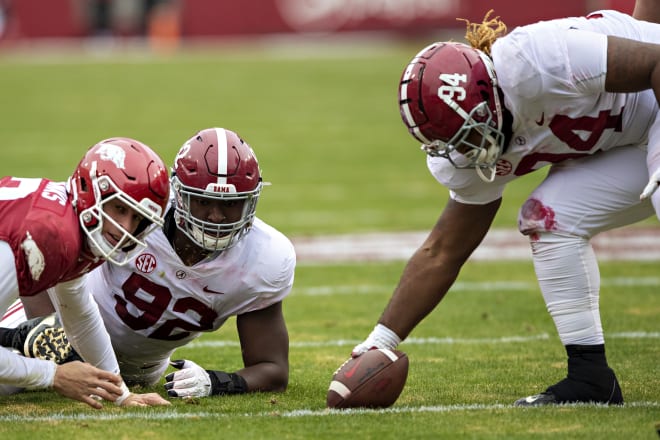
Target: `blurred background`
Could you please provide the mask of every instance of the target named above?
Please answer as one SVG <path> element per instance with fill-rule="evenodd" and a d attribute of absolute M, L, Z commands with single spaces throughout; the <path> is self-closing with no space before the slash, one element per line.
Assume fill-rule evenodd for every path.
<path fill-rule="evenodd" d="M 180 146 L 200 129 L 217 126 L 236 130 L 255 150 L 266 180 L 274 183 L 263 192 L 257 215 L 289 235 L 308 235 L 387 231 L 430 230 L 447 199 L 447 192 L 427 171 L 423 152 L 402 124 L 397 103 L 398 79 L 409 60 L 429 42 L 446 39 L 461 40 L 466 26 L 458 17 L 478 23 L 491 8 L 511 29 L 517 25 L 609 8 L 631 13 L 635 0 L 565 0 L 523 3 L 517 0 L 0 0 L 0 175 L 66 180 L 87 148 L 102 139 L 115 136 L 133 137 L 151 146 L 170 164 Z M 518 209 L 533 187 L 546 173 L 539 170 L 508 185 L 495 227 L 515 228 Z"/>
<path fill-rule="evenodd" d="M 518 0 L 245 0 L 239 1 L 205 0 L 0 0 L 0 33 L 4 46 L 44 38 L 127 37 L 146 37 L 158 44 L 173 44 L 180 39 L 250 37 L 303 35 L 311 33 L 390 32 L 406 38 L 435 32 L 439 28 L 462 27 L 456 17 L 478 20 L 492 7 L 511 27 L 544 19 L 572 15 L 582 15 L 593 10 L 609 8 L 631 13 L 635 0 L 562 0 L 530 3 L 528 8 Z"/>

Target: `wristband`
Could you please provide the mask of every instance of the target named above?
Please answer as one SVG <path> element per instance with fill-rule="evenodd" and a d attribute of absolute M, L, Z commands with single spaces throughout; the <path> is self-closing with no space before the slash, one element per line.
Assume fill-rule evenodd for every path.
<path fill-rule="evenodd" d="M 114 401 L 115 405 L 120 406 L 122 405 L 124 401 L 128 398 L 131 393 L 126 384 L 122 381 L 121 387 L 122 393 L 122 395 L 120 396 Z"/>
<path fill-rule="evenodd" d="M 247 383 L 243 377 L 235 373 L 227 373 L 222 371 L 206 370 L 211 380 L 211 395 L 242 394 L 248 391 Z"/>
<path fill-rule="evenodd" d="M 376 347 L 381 348 L 394 349 L 401 343 L 401 339 L 390 329 L 384 325 L 379 323 L 374 328 L 374 329 L 370 335 L 368 340 L 373 339 Z"/>

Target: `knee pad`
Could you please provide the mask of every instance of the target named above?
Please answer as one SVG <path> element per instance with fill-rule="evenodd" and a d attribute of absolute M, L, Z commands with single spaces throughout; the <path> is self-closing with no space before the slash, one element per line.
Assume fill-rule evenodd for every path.
<path fill-rule="evenodd" d="M 597 261 L 589 240 L 585 238 L 569 234 L 549 232 L 535 232 L 530 236 L 535 272 L 548 310 L 554 322 L 563 344 L 594 345 L 604 343 L 599 307 L 600 276 Z"/>

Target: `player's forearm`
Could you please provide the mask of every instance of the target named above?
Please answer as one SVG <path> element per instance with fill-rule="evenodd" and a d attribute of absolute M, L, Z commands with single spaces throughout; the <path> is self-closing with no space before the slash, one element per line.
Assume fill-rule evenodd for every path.
<path fill-rule="evenodd" d="M 457 263 L 445 264 L 428 253 L 421 247 L 413 256 L 407 265 L 391 299 L 378 322 L 394 332 L 401 340 L 405 339 L 416 326 L 433 310 L 444 297 L 456 278 L 462 264 Z"/>
<path fill-rule="evenodd" d="M 0 382 L 4 384 L 11 385 L 18 387 L 35 389 L 42 388 L 47 388 L 52 386 L 55 374 L 56 364 L 52 362 L 33 358 L 27 358 L 12 352 L 10 350 L 0 347 Z"/>
<path fill-rule="evenodd" d="M 247 384 L 249 392 L 260 391 L 265 391 L 280 392 L 286 390 L 288 383 L 288 365 L 283 365 L 273 362 L 263 362 L 237 371 L 235 372 L 244 378 Z"/>
<path fill-rule="evenodd" d="M 402 340 L 406 338 L 416 325 L 430 313 L 444 297 L 456 279 L 461 268 L 484 238 L 501 203 L 501 199 L 482 205 L 469 205 L 450 199 L 433 229 L 425 241 L 416 251 L 407 264 L 395 291 L 379 322 L 397 334 Z"/>
<path fill-rule="evenodd" d="M 636 0 L 632 16 L 637 19 L 651 22 L 660 23 L 660 3 L 656 0 Z"/>
<path fill-rule="evenodd" d="M 64 329 L 71 344 L 84 360 L 100 369 L 114 373 L 119 373 L 119 367 L 111 343 L 110 338 L 105 328 L 97 305 L 86 290 L 75 282 L 59 283 L 54 290 L 48 290 L 51 300 L 58 310 Z"/>

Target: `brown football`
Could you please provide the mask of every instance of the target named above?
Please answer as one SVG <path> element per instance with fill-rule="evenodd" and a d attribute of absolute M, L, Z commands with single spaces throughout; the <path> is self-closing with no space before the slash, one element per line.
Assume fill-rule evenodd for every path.
<path fill-rule="evenodd" d="M 326 402 L 328 408 L 383 408 L 391 406 L 398 398 L 404 387 L 407 377 L 409 362 L 407 355 L 399 350 L 372 349 L 357 357 L 348 359 L 333 375 L 327 394 Z"/>

